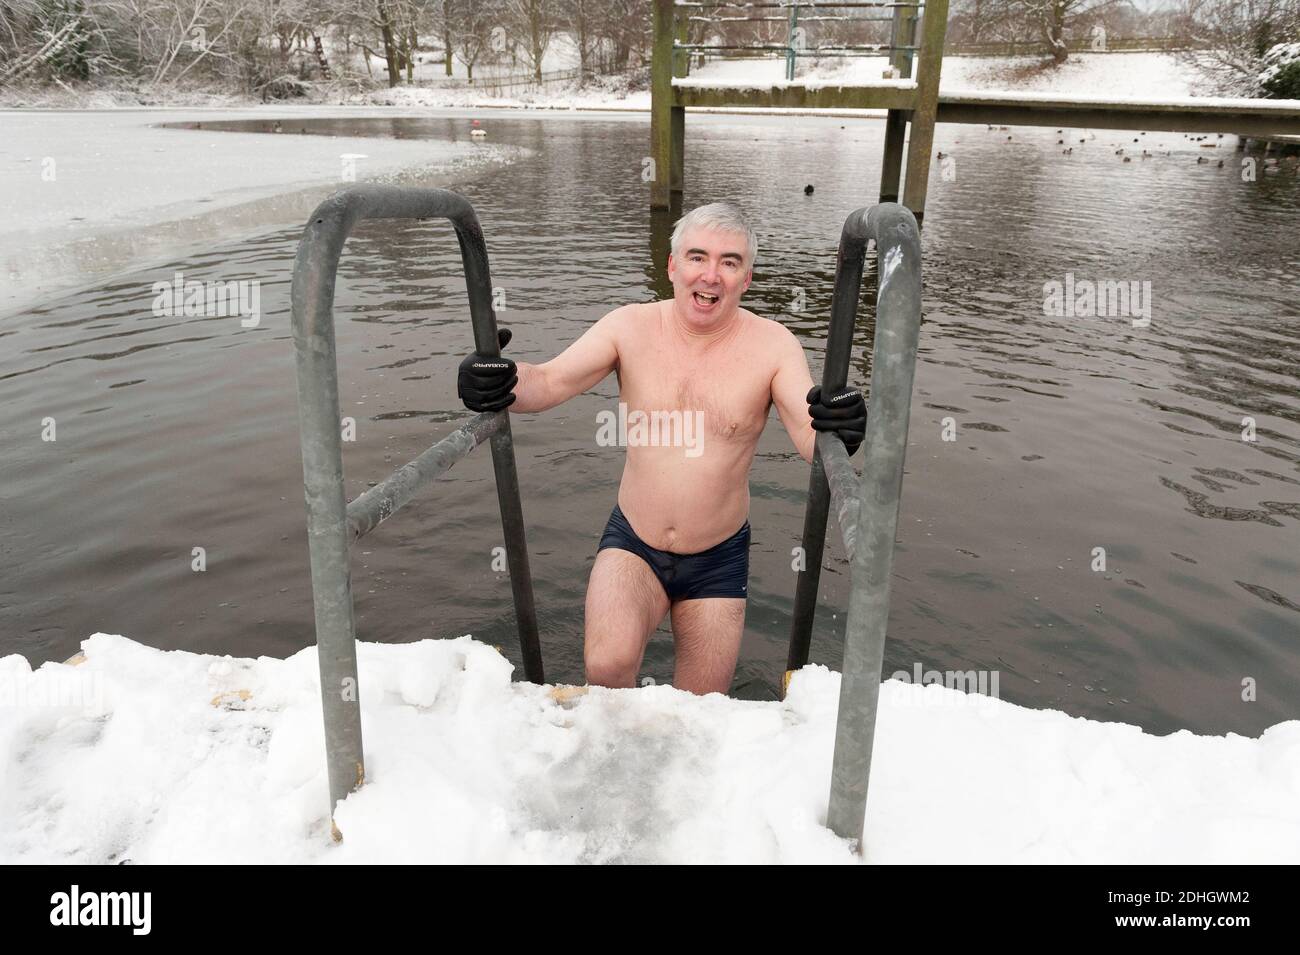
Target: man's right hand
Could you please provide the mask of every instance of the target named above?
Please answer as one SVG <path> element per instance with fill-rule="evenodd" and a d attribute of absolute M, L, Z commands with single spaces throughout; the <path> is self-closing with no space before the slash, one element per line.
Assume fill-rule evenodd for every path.
<path fill-rule="evenodd" d="M 459 366 L 458 383 L 458 395 L 468 409 L 478 412 L 495 412 L 503 410 L 517 400 L 512 391 L 518 381 L 516 364 L 505 356 L 497 357 L 476 353 L 467 357 Z M 498 342 L 502 350 L 510 340 L 513 335 L 509 329 L 498 329 Z"/>

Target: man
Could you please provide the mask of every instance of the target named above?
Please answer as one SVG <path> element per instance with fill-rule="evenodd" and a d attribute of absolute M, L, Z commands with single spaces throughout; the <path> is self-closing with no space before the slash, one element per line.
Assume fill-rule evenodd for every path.
<path fill-rule="evenodd" d="M 729 691 L 743 634 L 750 539 L 748 476 L 758 440 L 773 404 L 801 457 L 812 462 L 816 430 L 837 432 L 851 455 L 865 438 L 866 408 L 861 392 L 850 390 L 824 398 L 812 382 L 802 345 L 787 328 L 740 307 L 740 297 L 751 284 L 757 237 L 733 205 L 715 203 L 697 208 L 678 221 L 672 236 L 667 270 L 675 292 L 671 301 L 622 306 L 604 316 L 555 359 L 536 365 L 477 354 L 466 359 L 460 367 L 459 394 L 470 410 L 532 412 L 554 408 L 616 372 L 627 422 L 676 422 L 672 441 L 628 427 L 625 466 L 615 507 L 599 545 L 586 596 L 584 660 L 588 682 L 611 687 L 634 687 L 648 641 L 666 613 L 670 613 L 675 646 L 674 686 L 700 694 Z M 503 348 L 511 334 L 503 328 L 498 335 Z"/>

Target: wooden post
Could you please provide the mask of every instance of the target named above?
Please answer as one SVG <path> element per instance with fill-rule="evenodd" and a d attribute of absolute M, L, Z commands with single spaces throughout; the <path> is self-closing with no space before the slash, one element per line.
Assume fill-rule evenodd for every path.
<path fill-rule="evenodd" d="M 671 192 L 681 194 L 684 190 L 684 149 L 685 127 L 685 108 L 681 106 L 672 106 L 671 111 L 671 150 L 669 176 Z"/>
<path fill-rule="evenodd" d="M 906 133 L 907 112 L 903 110 L 889 110 L 886 123 L 879 202 L 898 202 L 900 182 Z M 915 36 L 916 8 L 894 7 L 891 29 L 891 66 L 898 71 L 901 78 L 911 78 L 913 57 L 910 51 L 900 50 L 896 47 L 913 45 Z"/>
<path fill-rule="evenodd" d="M 917 77 L 916 106 L 912 113 L 910 142 L 908 147 L 903 202 L 912 211 L 919 228 L 923 220 L 934 131 L 937 114 L 939 87 L 948 8 L 948 0 L 931 0 L 926 5 L 922 21 L 921 58 Z"/>
<path fill-rule="evenodd" d="M 672 181 L 671 170 L 674 151 L 673 136 L 673 91 L 672 87 L 673 67 L 674 11 L 673 0 L 653 0 L 652 36 L 651 117 L 651 153 L 650 157 L 651 208 L 668 208 L 670 204 Z"/>
<path fill-rule="evenodd" d="M 902 110 L 889 110 L 886 121 L 879 198 L 880 202 L 898 202 L 907 122 L 907 112 Z"/>

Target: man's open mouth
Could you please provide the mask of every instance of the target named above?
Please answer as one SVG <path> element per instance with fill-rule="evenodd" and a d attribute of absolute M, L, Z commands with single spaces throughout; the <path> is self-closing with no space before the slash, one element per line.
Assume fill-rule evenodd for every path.
<path fill-rule="evenodd" d="M 697 291 L 693 293 L 693 297 L 697 305 L 703 308 L 710 307 L 718 302 L 720 296 Z"/>

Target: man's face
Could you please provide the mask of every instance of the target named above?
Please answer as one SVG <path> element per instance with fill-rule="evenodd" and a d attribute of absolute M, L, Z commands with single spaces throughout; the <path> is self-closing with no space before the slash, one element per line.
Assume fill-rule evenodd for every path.
<path fill-rule="evenodd" d="M 746 260 L 747 250 L 746 238 L 743 233 L 697 228 L 685 231 L 680 246 L 680 257 L 670 253 L 668 264 L 668 276 L 673 285 L 676 312 L 691 326 L 706 330 L 734 316 L 741 296 L 748 288 L 752 279 L 752 269 Z"/>

